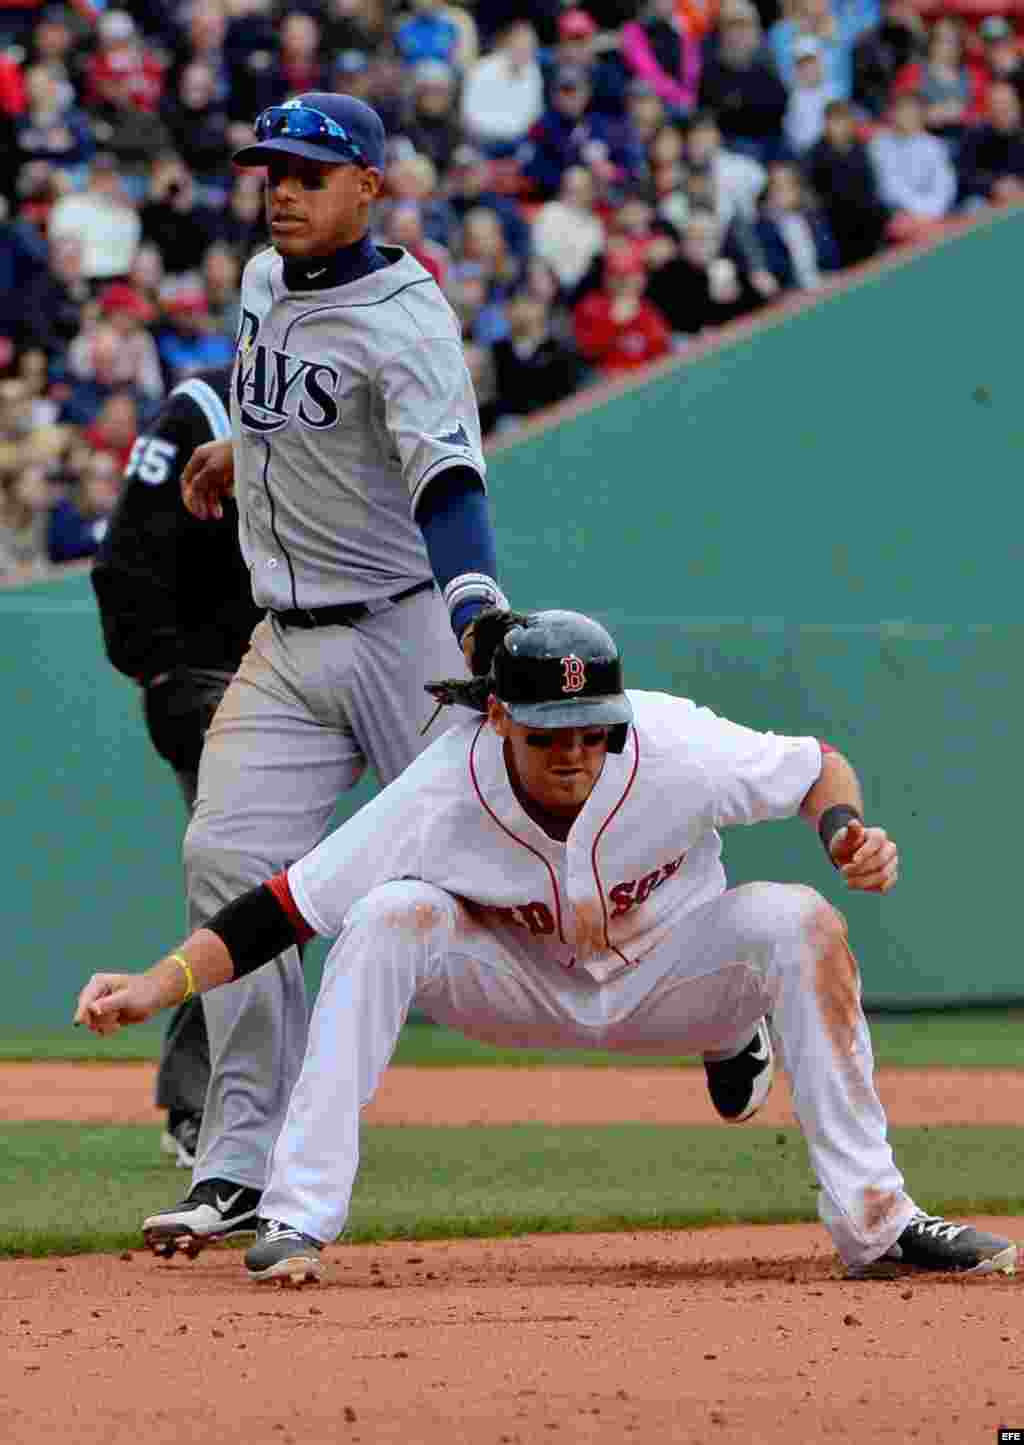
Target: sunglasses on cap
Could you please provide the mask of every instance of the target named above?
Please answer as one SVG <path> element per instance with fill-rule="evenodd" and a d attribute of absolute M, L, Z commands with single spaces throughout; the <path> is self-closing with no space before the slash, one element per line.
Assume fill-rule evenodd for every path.
<path fill-rule="evenodd" d="M 335 153 L 340 161 L 352 164 L 365 164 L 363 150 L 342 125 L 315 108 L 298 105 L 282 105 L 266 108 L 256 119 L 254 129 L 257 141 L 262 142 L 283 137 L 307 141 L 314 141 Z"/>
<path fill-rule="evenodd" d="M 553 732 L 531 732 L 526 735 L 525 740 L 527 746 L 537 749 L 549 749 L 555 745 L 557 733 Z M 608 731 L 606 727 L 583 731 L 581 737 L 583 746 L 588 749 L 596 748 L 607 741 Z"/>

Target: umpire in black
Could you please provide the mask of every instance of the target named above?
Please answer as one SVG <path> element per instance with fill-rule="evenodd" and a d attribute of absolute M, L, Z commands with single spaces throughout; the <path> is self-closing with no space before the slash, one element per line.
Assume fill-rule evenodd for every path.
<path fill-rule="evenodd" d="M 250 578 L 239 549 L 237 510 L 229 501 L 219 522 L 197 521 L 183 505 L 180 476 L 197 445 L 231 437 L 227 406 L 231 367 L 203 371 L 174 388 L 154 423 L 135 443 L 125 473 L 123 494 L 94 565 L 92 582 L 98 600 L 107 655 L 112 665 L 141 686 L 146 725 L 155 750 L 173 767 L 190 812 L 195 802 L 200 756 L 206 729 L 263 613 L 252 602 Z M 200 997 L 195 997 L 174 1012 L 165 1035 L 156 1087 L 156 1106 L 169 1112 L 163 1146 L 182 1167 L 192 1167 L 209 1076 L 209 1050 Z"/>

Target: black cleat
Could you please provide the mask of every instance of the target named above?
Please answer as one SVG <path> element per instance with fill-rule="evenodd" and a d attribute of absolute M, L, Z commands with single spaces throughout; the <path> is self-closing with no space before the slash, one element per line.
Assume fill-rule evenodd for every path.
<path fill-rule="evenodd" d="M 717 1062 L 705 1061 L 704 1065 L 710 1097 L 719 1115 L 728 1122 L 742 1122 L 753 1116 L 764 1103 L 770 1093 L 774 1076 L 774 1054 L 766 1019 L 762 1018 L 752 1039 L 744 1049 L 733 1058 Z"/>
<path fill-rule="evenodd" d="M 849 1272 L 855 1278 L 888 1278 L 918 1271 L 979 1275 L 999 1273 L 1014 1275 L 1018 1246 L 1007 1238 L 982 1232 L 970 1226 L 918 1212 L 912 1218 L 896 1242 L 883 1256 L 867 1265 Z"/>
<path fill-rule="evenodd" d="M 178 1249 L 193 1259 L 207 1243 L 235 1235 L 255 1233 L 261 1191 L 221 1179 L 211 1179 L 195 1185 L 187 1198 L 178 1205 L 144 1219 L 142 1228 L 146 1244 L 159 1257 L 170 1258 Z"/>
<path fill-rule="evenodd" d="M 257 1222 L 257 1241 L 246 1251 L 245 1264 L 250 1278 L 256 1281 L 280 1280 L 285 1284 L 303 1285 L 308 1282 L 318 1283 L 323 1271 L 320 1243 L 283 1222 L 271 1219 L 260 1218 Z"/>

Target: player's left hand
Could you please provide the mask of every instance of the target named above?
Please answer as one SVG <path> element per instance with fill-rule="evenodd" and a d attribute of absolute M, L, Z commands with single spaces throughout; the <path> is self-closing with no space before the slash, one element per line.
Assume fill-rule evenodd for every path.
<path fill-rule="evenodd" d="M 897 883 L 899 872 L 899 856 L 897 847 L 882 827 L 866 827 L 858 819 L 852 819 L 845 827 L 837 831 L 831 841 L 830 854 L 850 890 L 886 893 Z"/>
<path fill-rule="evenodd" d="M 92 1032 L 104 1036 L 117 1031 L 122 1025 L 145 1022 L 164 1006 L 156 980 L 150 974 L 112 974 L 101 973 L 93 975 L 80 993 L 74 1020 L 75 1025 L 85 1024 Z"/>

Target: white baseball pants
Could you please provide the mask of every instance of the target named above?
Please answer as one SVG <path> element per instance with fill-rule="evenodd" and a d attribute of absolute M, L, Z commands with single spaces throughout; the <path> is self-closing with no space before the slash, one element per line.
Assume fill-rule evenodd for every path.
<path fill-rule="evenodd" d="M 354 907 L 328 959 L 310 1030 L 308 1051 L 275 1149 L 261 1211 L 327 1243 L 344 1228 L 358 1162 L 360 1110 L 374 1094 L 411 1004 L 470 1037 L 505 1046 L 608 1049 L 643 1054 L 734 1056 L 750 1040 L 759 1017 L 770 1011 L 783 1062 L 791 1078 L 795 1108 L 819 1183 L 819 1212 L 847 1266 L 862 1266 L 886 1252 L 915 1212 L 887 1142 L 885 1116 L 873 1085 L 873 1059 L 855 965 L 846 947 L 844 921 L 808 887 L 759 883 L 737 888 L 681 917 L 670 938 L 626 974 L 600 986 L 578 969 L 571 972 L 529 948 L 528 935 L 476 922 L 458 901 L 430 884 L 401 880 L 375 889 Z"/>

